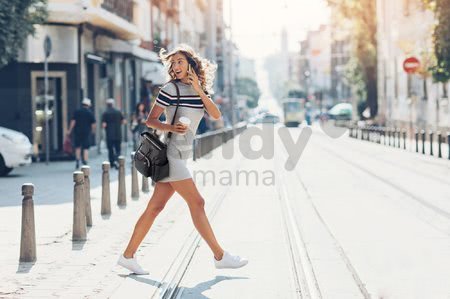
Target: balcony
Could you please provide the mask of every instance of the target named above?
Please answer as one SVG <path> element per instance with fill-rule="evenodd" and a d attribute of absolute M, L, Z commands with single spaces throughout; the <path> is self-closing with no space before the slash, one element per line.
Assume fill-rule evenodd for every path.
<path fill-rule="evenodd" d="M 49 0 L 48 6 L 49 12 L 49 17 L 48 21 L 52 23 L 75 24 L 89 23 L 95 26 L 109 31 L 121 38 L 127 40 L 133 40 L 141 38 L 141 33 L 133 21 L 133 5 L 135 5 L 134 0 L 87 0 L 83 1 L 81 6 L 79 0 Z"/>
<path fill-rule="evenodd" d="M 102 8 L 126 20 L 131 23 L 132 23 L 133 19 L 133 0 L 104 0 L 102 4 L 101 5 Z"/>

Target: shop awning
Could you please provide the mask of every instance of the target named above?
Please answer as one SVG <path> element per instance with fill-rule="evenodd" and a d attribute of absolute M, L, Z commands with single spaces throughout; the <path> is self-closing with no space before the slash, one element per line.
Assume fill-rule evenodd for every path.
<path fill-rule="evenodd" d="M 154 52 L 145 49 L 140 47 L 135 43 L 118 39 L 114 39 L 103 35 L 96 36 L 96 50 L 101 51 L 107 52 L 124 53 L 130 54 L 144 60 L 151 61 L 158 61 L 159 59 L 158 55 Z"/>
<path fill-rule="evenodd" d="M 151 62 L 145 61 L 142 65 L 142 78 L 147 81 L 151 81 L 155 85 L 161 85 L 167 82 L 167 72 L 165 68 L 161 63 L 157 62 Z"/>

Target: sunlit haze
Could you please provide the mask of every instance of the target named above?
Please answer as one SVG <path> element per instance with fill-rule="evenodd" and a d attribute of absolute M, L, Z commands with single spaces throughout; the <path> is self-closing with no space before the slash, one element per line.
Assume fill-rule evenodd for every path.
<path fill-rule="evenodd" d="M 329 15 L 329 10 L 324 1 L 320 0 L 286 0 L 282 1 L 266 0 L 249 0 L 243 1 L 225 0 L 224 7 L 226 23 L 230 21 L 229 6 L 231 2 L 231 22 L 233 34 L 233 41 L 237 44 L 243 55 L 250 57 L 263 57 L 278 51 L 281 45 L 281 34 L 283 26 L 287 29 L 289 44 L 288 42 L 289 51 L 299 51 L 299 42 L 305 35 L 307 31 L 318 27 L 319 25 L 327 22 Z"/>

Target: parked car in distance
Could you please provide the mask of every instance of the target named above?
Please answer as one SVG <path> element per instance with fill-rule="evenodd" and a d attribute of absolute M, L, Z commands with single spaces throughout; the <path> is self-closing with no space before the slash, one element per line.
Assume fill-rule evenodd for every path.
<path fill-rule="evenodd" d="M 278 116 L 274 114 L 266 112 L 262 112 L 264 113 L 261 113 L 256 116 L 249 119 L 249 122 L 253 124 L 262 123 L 270 123 L 274 124 L 279 122 L 280 120 Z"/>
<path fill-rule="evenodd" d="M 329 119 L 342 120 L 351 120 L 352 118 L 352 105 L 349 103 L 339 103 L 332 107 L 327 113 L 327 115 Z"/>
<path fill-rule="evenodd" d="M 20 132 L 9 129 L 0 126 L 0 176 L 5 176 L 9 174 L 12 170 L 14 168 L 21 166 L 30 164 L 33 150 L 32 145 L 29 140 L 27 136 Z"/>
<path fill-rule="evenodd" d="M 270 113 L 265 113 L 262 118 L 262 122 L 265 123 L 270 123 L 274 124 L 279 122 L 280 120 L 278 116 Z"/>

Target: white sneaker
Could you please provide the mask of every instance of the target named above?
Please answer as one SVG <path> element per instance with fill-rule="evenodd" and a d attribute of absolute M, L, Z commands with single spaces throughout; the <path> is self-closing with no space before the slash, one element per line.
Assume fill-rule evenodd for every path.
<path fill-rule="evenodd" d="M 137 262 L 136 256 L 134 254 L 133 258 L 126 258 L 121 254 L 117 263 L 119 265 L 129 270 L 135 274 L 140 275 L 145 275 L 149 274 L 149 272 L 143 269 Z"/>
<path fill-rule="evenodd" d="M 233 268 L 231 269 L 238 268 L 245 266 L 248 262 L 248 260 L 239 256 L 236 256 L 232 255 L 226 251 L 225 250 L 222 259 L 218 261 L 215 257 L 213 257 L 214 259 L 215 267 L 218 269 Z"/>

